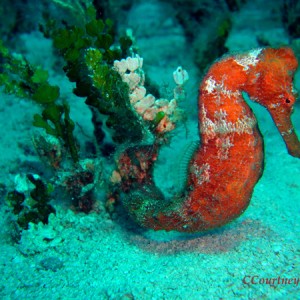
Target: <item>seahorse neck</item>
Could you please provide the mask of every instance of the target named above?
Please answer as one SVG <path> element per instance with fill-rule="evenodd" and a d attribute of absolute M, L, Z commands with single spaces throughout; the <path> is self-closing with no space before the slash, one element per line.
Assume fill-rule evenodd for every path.
<path fill-rule="evenodd" d="M 256 120 L 251 110 L 243 99 L 242 92 L 243 83 L 242 85 L 240 82 L 238 86 L 228 85 L 224 82 L 214 82 L 214 87 L 207 90 L 207 83 L 212 81 L 212 77 L 209 77 L 201 87 L 198 105 L 199 105 L 199 123 L 200 137 L 203 145 L 206 144 L 217 136 L 222 136 L 236 132 L 237 133 L 252 133 L 252 130 L 256 124 Z"/>

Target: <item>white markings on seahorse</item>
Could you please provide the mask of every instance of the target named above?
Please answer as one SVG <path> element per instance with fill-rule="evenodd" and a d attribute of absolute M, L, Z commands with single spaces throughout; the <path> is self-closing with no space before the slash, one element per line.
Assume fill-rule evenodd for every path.
<path fill-rule="evenodd" d="M 253 129 L 256 125 L 256 121 L 254 117 L 244 116 L 235 122 L 229 122 L 227 119 L 227 113 L 222 110 L 216 111 L 214 114 L 214 120 L 207 117 L 207 112 L 203 104 L 201 107 L 202 121 L 202 125 L 200 129 L 201 134 L 204 135 L 204 143 L 211 139 L 215 138 L 218 135 L 222 135 L 234 133 L 240 134 L 245 133 L 249 134 L 253 134 Z"/>
<path fill-rule="evenodd" d="M 262 50 L 263 49 L 256 49 L 248 53 L 246 54 L 248 55 L 237 55 L 235 58 L 236 63 L 242 66 L 245 71 L 249 69 L 250 66 L 255 66 L 259 61 L 258 57 Z"/>

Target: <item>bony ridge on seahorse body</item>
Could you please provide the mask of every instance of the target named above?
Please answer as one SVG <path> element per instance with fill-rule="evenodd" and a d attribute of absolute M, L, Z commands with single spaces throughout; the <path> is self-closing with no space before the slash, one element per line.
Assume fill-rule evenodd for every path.
<path fill-rule="evenodd" d="M 295 100 L 292 84 L 294 73 L 297 67 L 297 61 L 291 49 L 287 48 L 274 49 L 270 48 L 252 50 L 245 54 L 229 56 L 217 61 L 209 70 L 200 87 L 198 107 L 198 115 L 201 144 L 195 152 L 189 164 L 189 169 L 186 187 L 182 194 L 171 199 L 166 199 L 162 193 L 155 185 L 153 178 L 153 164 L 157 157 L 158 145 L 131 147 L 121 154 L 118 163 L 119 171 L 122 179 L 123 199 L 123 204 L 133 219 L 142 226 L 156 230 L 175 230 L 185 232 L 192 232 L 203 231 L 221 226 L 231 221 L 244 212 L 248 205 L 255 185 L 261 176 L 263 169 L 263 144 L 262 137 L 257 126 L 257 122 L 250 108 L 243 99 L 242 92 L 246 92 L 252 100 L 267 108 L 283 138 L 290 154 L 296 157 L 300 158 L 300 143 L 294 131 L 290 118 Z"/>

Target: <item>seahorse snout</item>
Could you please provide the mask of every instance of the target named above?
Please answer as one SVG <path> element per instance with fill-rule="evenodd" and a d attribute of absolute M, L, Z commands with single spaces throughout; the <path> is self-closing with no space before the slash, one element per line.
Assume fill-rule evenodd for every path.
<path fill-rule="evenodd" d="M 292 106 L 288 109 L 283 109 L 285 108 L 278 106 L 280 107 L 271 108 L 267 108 L 271 115 L 286 145 L 289 154 L 295 157 L 300 158 L 300 142 L 295 132 L 291 119 L 291 115 L 293 111 L 293 107 Z M 285 100 L 288 101 L 288 98 Z"/>

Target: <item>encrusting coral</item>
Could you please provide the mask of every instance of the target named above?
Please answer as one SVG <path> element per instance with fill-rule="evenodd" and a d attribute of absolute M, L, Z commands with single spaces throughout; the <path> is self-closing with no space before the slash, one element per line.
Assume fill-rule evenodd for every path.
<path fill-rule="evenodd" d="M 114 61 L 114 66 L 121 76 L 123 81 L 129 86 L 129 96 L 130 102 L 134 109 L 145 121 L 149 121 L 154 123 L 156 133 L 161 134 L 172 131 L 175 127 L 175 123 L 179 118 L 181 110 L 177 108 L 177 100 L 181 100 L 184 99 L 184 90 L 183 86 L 189 78 L 187 71 L 182 69 L 182 67 L 178 67 L 173 74 L 174 80 L 177 86 L 174 90 L 174 99 L 170 100 L 164 99 L 157 99 L 151 94 L 147 94 L 147 91 L 145 87 L 145 76 L 142 68 L 143 64 L 143 59 L 137 55 L 133 57 L 128 57 L 125 59 Z"/>

